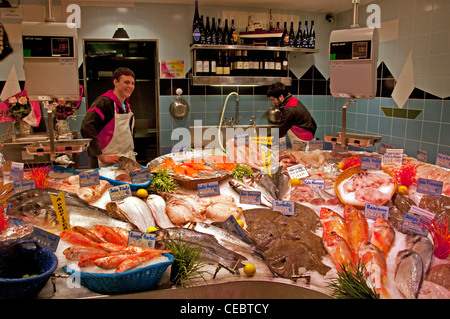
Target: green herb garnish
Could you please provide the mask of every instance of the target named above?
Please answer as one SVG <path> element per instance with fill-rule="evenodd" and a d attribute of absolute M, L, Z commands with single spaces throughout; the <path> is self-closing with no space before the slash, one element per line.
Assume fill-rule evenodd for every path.
<path fill-rule="evenodd" d="M 166 168 L 158 168 L 157 171 L 156 175 L 152 181 L 152 182 L 150 186 L 151 190 L 155 191 L 168 192 L 172 192 L 177 186 L 177 184 L 170 175 L 168 169 Z"/>
<path fill-rule="evenodd" d="M 244 164 L 238 164 L 240 163 L 236 164 L 233 170 L 231 175 L 232 177 L 233 178 L 240 181 L 243 181 L 243 177 L 245 176 L 249 177 L 253 177 L 253 173 L 250 167 Z"/>
<path fill-rule="evenodd" d="M 338 278 L 331 279 L 331 283 L 327 286 L 333 291 L 331 296 L 336 299 L 379 299 L 380 295 L 375 290 L 372 286 L 368 284 L 367 275 L 366 277 L 367 271 L 364 264 L 358 261 L 357 265 L 348 268 L 344 265 L 341 265 L 341 269 L 338 273 Z"/>

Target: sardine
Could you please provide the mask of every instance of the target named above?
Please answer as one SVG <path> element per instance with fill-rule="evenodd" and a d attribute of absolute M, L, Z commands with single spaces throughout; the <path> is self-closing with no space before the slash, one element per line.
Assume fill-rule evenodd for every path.
<path fill-rule="evenodd" d="M 150 209 L 154 219 L 155 219 L 156 224 L 161 228 L 167 228 L 176 226 L 171 222 L 171 221 L 166 213 L 166 203 L 164 199 L 160 196 L 155 194 L 150 194 L 147 198 L 147 204 Z"/>
<path fill-rule="evenodd" d="M 423 265 L 421 257 L 415 252 L 411 250 L 402 250 L 397 254 L 396 258 L 395 279 L 395 283 L 397 288 L 404 297 L 408 299 L 415 299 L 417 298 L 420 286 L 423 279 Z"/>
<path fill-rule="evenodd" d="M 241 190 L 252 191 L 260 191 L 261 193 L 261 204 L 268 207 L 272 208 L 272 202 L 275 200 L 265 189 L 261 188 L 259 189 L 245 184 L 236 180 L 232 179 L 229 183 L 229 184 L 233 190 L 237 192 L 239 194 Z"/>
<path fill-rule="evenodd" d="M 251 245 L 246 242 L 238 236 L 224 229 L 210 224 L 202 223 L 196 223 L 189 226 L 196 231 L 214 236 L 220 244 L 224 246 L 235 251 L 252 253 L 251 254 L 264 260 L 265 257 L 263 248 L 256 245 Z"/>
<path fill-rule="evenodd" d="M 46 188 L 42 189 L 33 189 L 18 193 L 10 197 L 6 203 L 10 205 L 6 212 L 7 215 L 22 221 L 42 228 L 48 230 L 61 230 L 59 224 L 53 204 L 49 195 L 58 195 L 62 192 L 55 189 Z M 63 191 L 66 204 L 66 208 L 69 219 L 70 226 L 80 226 L 88 228 L 92 228 L 96 225 L 103 225 L 111 227 L 119 227 L 128 230 L 135 229 L 135 226 L 122 215 L 109 212 L 105 210 L 89 204 L 80 199 L 77 196 Z"/>
<path fill-rule="evenodd" d="M 193 246 L 202 248 L 200 255 L 207 261 L 220 264 L 224 266 L 229 270 L 233 270 L 237 267 L 242 267 L 241 261 L 247 260 L 247 258 L 222 246 L 214 236 L 190 229 L 178 227 L 174 227 L 157 230 L 155 233 L 157 242 L 164 244 L 164 240 L 179 240 L 190 243 Z"/>
<path fill-rule="evenodd" d="M 416 252 L 421 257 L 423 264 L 423 269 L 425 275 L 429 268 L 432 261 L 434 250 L 434 246 L 432 242 L 429 238 L 415 234 L 413 235 L 406 235 L 406 248 Z"/>

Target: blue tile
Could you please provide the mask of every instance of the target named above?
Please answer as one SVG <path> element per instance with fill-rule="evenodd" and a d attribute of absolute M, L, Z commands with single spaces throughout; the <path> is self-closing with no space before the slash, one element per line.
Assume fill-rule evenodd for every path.
<path fill-rule="evenodd" d="M 172 118 L 171 114 L 167 113 L 161 113 L 160 116 L 160 125 L 161 129 L 166 130 L 172 130 Z"/>
<path fill-rule="evenodd" d="M 212 125 L 218 126 L 220 121 L 221 113 L 219 112 L 208 112 L 206 115 L 205 121 L 204 124 L 205 125 L 209 126 Z M 227 123 L 229 119 L 229 116 L 227 116 Z"/>
<path fill-rule="evenodd" d="M 450 124 L 442 123 L 441 126 L 439 144 L 445 146 L 449 146 L 450 148 Z"/>
<path fill-rule="evenodd" d="M 356 114 L 347 111 L 346 118 L 346 125 L 347 129 L 355 129 L 356 127 Z"/>
<path fill-rule="evenodd" d="M 192 126 L 197 125 L 193 122 L 196 121 L 202 121 L 202 125 L 204 125 L 205 119 L 205 114 L 203 113 L 190 113 L 190 126 Z"/>
<path fill-rule="evenodd" d="M 391 133 L 393 137 L 397 137 L 404 138 L 406 134 L 406 119 L 398 118 L 393 118 L 392 131 L 392 133 Z"/>
<path fill-rule="evenodd" d="M 326 122 L 325 115 L 326 117 L 326 112 L 324 111 L 317 111 L 315 110 L 311 112 L 311 114 L 315 121 L 317 125 L 320 125 L 325 123 Z"/>
<path fill-rule="evenodd" d="M 170 105 L 172 101 L 172 98 L 169 96 L 160 96 L 159 100 L 160 106 L 160 113 L 169 113 L 170 111 Z M 191 108 L 191 105 L 190 106 Z"/>
<path fill-rule="evenodd" d="M 422 143 L 420 147 L 422 148 L 420 149 L 427 151 L 427 162 L 429 163 L 433 163 L 433 165 L 436 161 L 438 145 L 437 144 L 429 143 Z"/>
<path fill-rule="evenodd" d="M 380 117 L 379 133 L 383 136 L 389 135 L 388 136 L 392 135 L 391 134 L 392 120 L 392 118 L 386 117 Z"/>
<path fill-rule="evenodd" d="M 406 131 L 406 137 L 413 140 L 420 141 L 422 136 L 422 121 L 416 120 L 407 120 Z"/>
<path fill-rule="evenodd" d="M 239 107 L 240 111 L 245 112 L 253 112 L 253 96 L 251 95 L 243 95 L 239 96 Z M 233 104 L 235 104 L 234 101 Z"/>
<path fill-rule="evenodd" d="M 369 103 L 367 99 L 359 99 L 357 103 L 356 110 L 358 114 L 366 114 L 368 113 Z"/>
<path fill-rule="evenodd" d="M 308 110 L 312 110 L 313 106 L 313 96 L 311 95 L 301 95 L 303 96 L 299 96 L 298 98 L 300 101 Z"/>
<path fill-rule="evenodd" d="M 366 132 L 367 128 L 367 122 L 368 118 L 367 114 L 357 114 L 356 119 L 356 130 L 364 134 Z"/>
<path fill-rule="evenodd" d="M 422 141 L 429 143 L 436 143 L 438 142 L 440 125 L 436 125 L 436 124 L 437 123 L 424 121 L 423 124 Z"/>
<path fill-rule="evenodd" d="M 379 125 L 379 121 L 380 117 L 379 116 L 369 115 L 368 114 L 367 125 L 367 129 L 368 133 L 378 134 Z"/>
<path fill-rule="evenodd" d="M 438 149 L 438 152 L 442 154 L 449 155 L 450 155 L 450 147 L 448 147 L 440 145 Z"/>
<path fill-rule="evenodd" d="M 440 122 L 442 113 L 442 109 L 443 101 L 441 100 L 425 100 L 424 120 L 431 121 L 435 121 Z"/>
<path fill-rule="evenodd" d="M 404 148 L 404 154 L 405 152 L 408 156 L 416 158 L 417 154 L 417 151 L 420 147 L 420 143 L 419 141 L 407 140 L 406 141 Z"/>
<path fill-rule="evenodd" d="M 326 110 L 327 106 L 327 97 L 325 96 L 313 96 L 313 110 L 316 111 L 322 111 Z"/>
<path fill-rule="evenodd" d="M 450 100 L 444 100 L 443 103 L 443 111 L 442 122 L 445 123 L 450 123 Z"/>
<path fill-rule="evenodd" d="M 373 115 L 380 115 L 381 110 L 380 103 L 380 98 L 373 98 L 375 99 L 370 99 L 368 103 L 368 114 Z"/>
<path fill-rule="evenodd" d="M 205 96 L 197 95 L 193 95 L 189 97 L 190 111 L 191 112 L 196 113 L 201 112 L 205 112 L 206 110 L 206 103 Z"/>
<path fill-rule="evenodd" d="M 255 95 L 254 98 L 254 111 L 257 112 L 263 111 L 265 112 L 272 104 L 270 100 L 270 99 L 267 98 L 267 96 L 259 95 Z"/>
<path fill-rule="evenodd" d="M 395 145 L 397 147 L 395 148 L 404 149 L 405 144 L 405 140 L 404 138 L 400 138 L 393 136 L 391 138 L 391 144 Z"/>
<path fill-rule="evenodd" d="M 224 104 L 225 102 L 225 97 L 224 99 L 219 95 L 211 95 L 205 97 L 206 99 L 206 112 L 221 112 Z M 226 110 L 235 109 L 235 105 L 236 105 L 235 101 L 234 96 L 228 99 L 226 107 Z"/>

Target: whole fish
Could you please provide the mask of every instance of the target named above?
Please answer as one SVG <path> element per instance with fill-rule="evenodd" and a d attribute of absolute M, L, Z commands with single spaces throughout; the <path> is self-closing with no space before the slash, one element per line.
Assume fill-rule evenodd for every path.
<path fill-rule="evenodd" d="M 429 238 L 415 234 L 413 235 L 406 235 L 406 248 L 416 252 L 421 257 L 423 264 L 423 269 L 425 275 L 429 268 L 433 258 L 434 246 L 432 242 Z"/>
<path fill-rule="evenodd" d="M 369 236 L 369 230 L 367 221 L 363 213 L 358 210 L 353 206 L 346 204 L 344 210 L 344 218 L 346 226 L 349 236 L 349 244 L 356 256 L 358 255 L 358 251 L 360 244 L 366 242 Z"/>
<path fill-rule="evenodd" d="M 344 265 L 347 269 L 355 264 L 355 257 L 351 249 L 346 240 L 333 231 L 329 232 L 324 230 L 322 238 L 325 248 L 330 256 L 337 269 L 341 270 Z"/>
<path fill-rule="evenodd" d="M 257 189 L 259 188 L 253 187 L 233 179 L 229 182 L 229 184 L 234 191 L 235 191 L 239 194 L 241 190 L 252 191 L 260 191 L 261 193 L 261 204 L 268 207 L 272 208 L 272 203 L 275 199 L 272 195 L 263 188 Z"/>
<path fill-rule="evenodd" d="M 388 221 L 381 217 L 378 217 L 374 224 L 372 235 L 370 241 L 372 243 L 376 246 L 383 252 L 386 257 L 394 243 L 395 239 L 395 231 L 392 225 Z"/>
<path fill-rule="evenodd" d="M 420 256 L 415 252 L 411 250 L 403 250 L 398 253 L 396 257 L 395 278 L 395 283 L 397 288 L 404 297 L 408 299 L 415 299 L 417 298 L 421 283 L 423 279 L 423 264 Z"/>
<path fill-rule="evenodd" d="M 191 225 L 192 229 L 196 230 L 196 231 L 214 236 L 220 244 L 226 247 L 235 251 L 246 252 L 250 253 L 255 256 L 259 258 L 264 259 L 265 257 L 263 248 L 256 245 L 251 245 L 246 242 L 238 236 L 220 227 L 215 226 L 210 224 L 202 223 L 196 223 Z"/>
<path fill-rule="evenodd" d="M 148 206 L 157 225 L 161 228 L 166 228 L 173 227 L 175 226 L 171 221 L 166 213 L 166 203 L 164 199 L 159 195 L 154 194 L 150 194 L 147 198 L 146 202 Z"/>
<path fill-rule="evenodd" d="M 350 243 L 350 239 L 349 235 L 345 221 L 339 214 L 328 208 L 322 206 L 320 213 L 320 220 L 324 230 L 324 232 L 334 232 L 341 237 L 348 243 Z"/>
<path fill-rule="evenodd" d="M 7 202 L 10 206 L 6 212 L 7 215 L 27 223 L 29 223 L 47 230 L 61 230 L 53 204 L 49 195 L 57 196 L 62 192 L 55 189 L 45 188 L 43 189 L 33 189 L 18 193 L 10 197 Z M 111 227 L 119 227 L 128 230 L 135 229 L 135 226 L 122 215 L 115 213 L 111 213 L 105 210 L 89 204 L 80 199 L 76 196 L 67 192 L 63 192 L 70 226 L 80 226 L 88 228 L 92 228 L 99 224 Z"/>
<path fill-rule="evenodd" d="M 137 227 L 139 231 L 144 232 L 150 227 L 156 226 L 156 225 L 149 207 L 147 205 L 143 200 L 134 196 L 130 196 L 118 202 L 111 202 L 106 204 L 106 210 L 110 212 L 115 212 L 123 215 L 133 224 Z"/>
<path fill-rule="evenodd" d="M 156 241 L 164 244 L 164 240 L 180 240 L 188 243 L 196 247 L 201 247 L 200 256 L 206 261 L 215 263 L 219 263 L 226 267 L 227 269 L 232 270 L 237 266 L 242 266 L 241 261 L 243 260 L 247 260 L 247 258 L 222 246 L 214 236 L 186 228 L 176 227 L 171 228 L 160 229 L 155 232 L 156 236 Z"/>
<path fill-rule="evenodd" d="M 137 170 L 143 169 L 141 165 L 135 161 L 127 157 L 123 156 L 120 156 L 118 162 L 118 169 L 121 170 L 122 170 L 129 174 L 131 172 Z"/>
<path fill-rule="evenodd" d="M 281 169 L 280 169 L 275 173 L 274 178 L 274 180 L 276 185 L 277 193 L 277 198 L 278 200 L 282 200 L 290 191 L 290 177 Z"/>
<path fill-rule="evenodd" d="M 360 244 L 358 251 L 358 256 L 360 260 L 364 263 L 366 271 L 368 272 L 368 277 L 372 282 L 377 293 L 386 298 L 390 298 L 390 295 L 386 288 L 385 289 L 384 283 L 387 278 L 387 268 L 386 261 L 384 255 L 380 250 L 380 249 L 371 243 L 367 241 Z"/>

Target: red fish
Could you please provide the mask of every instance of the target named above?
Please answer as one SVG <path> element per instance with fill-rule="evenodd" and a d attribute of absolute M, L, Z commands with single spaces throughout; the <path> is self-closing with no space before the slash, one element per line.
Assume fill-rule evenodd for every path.
<path fill-rule="evenodd" d="M 334 231 L 329 232 L 324 230 L 322 238 L 324 246 L 338 270 L 341 271 L 344 265 L 347 269 L 351 267 L 355 264 L 355 258 L 353 253 L 351 249 L 346 240 L 345 240 Z"/>
<path fill-rule="evenodd" d="M 370 242 L 380 249 L 386 257 L 394 243 L 395 239 L 395 231 L 392 225 L 385 219 L 381 217 L 378 217 L 375 222 Z"/>
<path fill-rule="evenodd" d="M 78 232 L 71 230 L 65 230 L 60 233 L 60 238 L 69 242 L 72 244 L 77 245 L 93 247 L 99 247 L 99 243 L 95 242 L 86 236 Z"/>
<path fill-rule="evenodd" d="M 363 262 L 368 273 L 368 277 L 374 286 L 375 290 L 382 296 L 388 298 L 391 296 L 385 287 L 384 283 L 387 277 L 387 271 L 386 260 L 384 255 L 378 247 L 373 244 L 369 242 L 362 242 L 359 247 L 359 259 Z"/>
<path fill-rule="evenodd" d="M 125 260 L 121 263 L 120 263 L 116 269 L 116 273 L 118 273 L 126 271 L 136 267 L 144 262 L 156 257 L 160 257 L 161 255 L 157 253 L 143 253 L 145 254 L 141 254 L 133 255 Z"/>
<path fill-rule="evenodd" d="M 118 233 L 111 228 L 103 225 L 98 225 L 94 227 L 99 233 L 107 242 L 119 245 L 123 245 L 125 246 L 127 245 L 127 241 Z"/>
<path fill-rule="evenodd" d="M 328 208 L 322 206 L 320 214 L 320 219 L 325 233 L 326 232 L 334 232 L 341 237 L 348 243 L 350 242 L 349 238 L 349 234 L 346 226 L 345 221 L 339 214 Z"/>
<path fill-rule="evenodd" d="M 347 230 L 349 234 L 349 241 L 348 243 L 351 247 L 355 255 L 358 255 L 358 250 L 360 244 L 367 241 L 369 237 L 369 230 L 367 221 L 363 213 L 358 210 L 354 207 L 350 205 L 345 205 L 344 212 L 344 218 Z"/>

